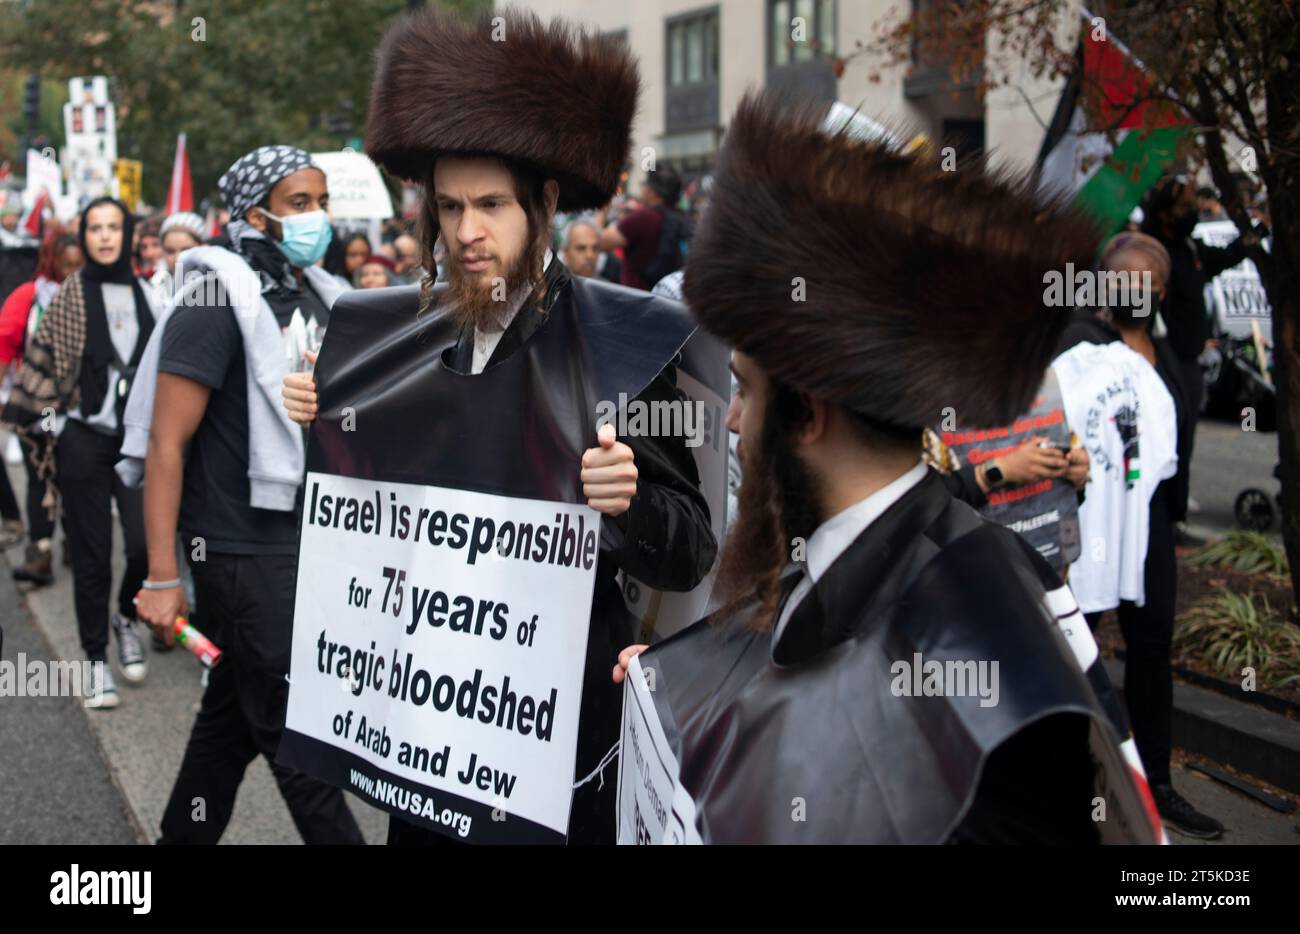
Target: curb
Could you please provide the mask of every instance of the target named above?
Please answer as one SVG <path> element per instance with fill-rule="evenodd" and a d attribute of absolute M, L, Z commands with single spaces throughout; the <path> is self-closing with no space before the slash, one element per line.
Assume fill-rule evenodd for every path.
<path fill-rule="evenodd" d="M 1175 680 L 1172 725 L 1172 745 L 1235 768 L 1295 794 L 1300 794 L 1300 724 L 1254 705 L 1231 700 L 1217 693 Z M 1122 694 L 1124 663 L 1108 657 L 1104 662 L 1114 686 Z"/>

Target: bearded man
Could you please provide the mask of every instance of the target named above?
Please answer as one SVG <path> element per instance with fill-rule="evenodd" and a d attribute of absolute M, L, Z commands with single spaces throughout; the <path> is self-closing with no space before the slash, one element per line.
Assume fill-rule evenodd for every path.
<path fill-rule="evenodd" d="M 603 777 L 617 743 L 621 697 L 606 675 L 635 626 L 614 575 L 620 571 L 657 590 L 688 591 L 704 579 L 717 554 L 708 511 L 686 436 L 616 436 L 612 425 L 595 428 L 598 401 L 628 398 L 635 407 L 678 402 L 674 361 L 695 327 L 681 304 L 572 275 L 548 248 L 551 217 L 600 207 L 612 197 L 627 157 L 638 89 L 637 67 L 622 43 L 515 10 L 471 23 L 437 8 L 404 19 L 389 32 L 379 51 L 366 137 L 369 156 L 392 174 L 424 185 L 419 234 L 422 267 L 431 269 L 439 239 L 447 252 L 448 282 L 354 294 L 341 302 L 321 357 L 322 399 L 309 375 L 286 379 L 284 396 L 292 418 L 309 424 L 321 410 L 315 433 L 320 448 L 344 449 L 376 479 L 436 478 L 439 486 L 558 501 L 572 493 L 604 517 L 587 642 L 568 842 L 613 842 L 614 782 Z M 330 352 L 332 383 L 347 388 L 339 403 L 367 397 L 377 402 L 356 405 L 355 432 L 344 434 L 324 383 Z M 391 843 L 445 842 L 436 831 L 393 817 L 388 835 Z M 581 104 L 555 109 L 556 94 Z M 421 445 L 409 443 L 413 431 L 423 432 Z"/>
<path fill-rule="evenodd" d="M 1021 538 L 956 501 L 919 457 L 920 432 L 950 409 L 963 424 L 999 426 L 1029 407 L 1070 309 L 1043 307 L 1043 272 L 1089 264 L 1097 238 L 1089 223 L 1036 200 L 1028 187 L 967 170 L 950 174 L 880 143 L 821 130 L 819 113 L 783 110 L 773 97 L 743 100 L 729 128 L 709 204 L 683 282 L 688 305 L 706 328 L 732 346 L 737 390 L 727 416 L 743 465 L 738 515 L 723 552 L 717 584 L 731 601 L 724 611 L 647 650 L 636 663 L 654 669 L 654 692 L 638 694 L 656 710 L 666 746 L 654 761 L 680 763 L 671 801 L 685 838 L 717 843 L 1091 843 L 1115 828 L 1126 838 L 1152 840 L 1158 832 L 1122 738 L 1092 687 L 1082 616 L 1047 566 Z M 1109 825 L 1097 823 L 1094 755 L 1118 776 L 1108 785 Z M 624 651 L 613 676 L 621 682 L 637 646 Z"/>

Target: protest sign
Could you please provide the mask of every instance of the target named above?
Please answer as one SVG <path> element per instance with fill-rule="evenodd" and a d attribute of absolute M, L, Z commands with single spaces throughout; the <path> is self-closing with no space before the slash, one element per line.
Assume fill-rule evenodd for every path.
<path fill-rule="evenodd" d="M 651 695 L 653 671 L 648 673 L 633 656 L 626 673 L 620 763 L 618 783 L 619 819 L 618 844 L 697 844 L 702 842 L 696 829 L 694 802 L 679 780 L 679 766 L 661 724 Z"/>
<path fill-rule="evenodd" d="M 378 219 L 393 217 L 392 201 L 378 168 L 367 156 L 361 153 L 344 150 L 311 154 L 313 159 L 326 174 L 330 200 L 330 213 L 333 220 Z"/>
<path fill-rule="evenodd" d="M 577 773 L 577 759 L 602 726 L 586 722 L 589 640 L 628 623 L 612 569 L 596 574 L 602 552 L 600 515 L 585 504 L 580 457 L 595 441 L 595 401 L 637 394 L 681 351 L 694 326 L 678 307 L 662 301 L 636 310 L 641 321 L 616 302 L 624 290 L 568 282 L 524 351 L 473 376 L 455 368 L 459 322 L 436 312 L 419 314 L 419 288 L 358 291 L 335 303 L 315 371 L 321 406 L 308 445 L 287 721 L 278 761 L 348 789 L 404 821 L 471 842 L 562 842 L 568 832 L 575 785 L 607 751 L 604 745 Z M 617 740 L 617 712 L 611 709 L 608 746 Z M 614 658 L 612 645 L 590 650 Z"/>
<path fill-rule="evenodd" d="M 981 511 L 991 519 L 1021 534 L 1059 574 L 1080 555 L 1077 493 L 1065 478 L 1049 478 L 1037 482 L 1011 486 L 989 492 L 987 505 Z M 1029 411 L 1010 425 L 988 429 L 943 431 L 941 437 L 954 459 L 955 468 L 967 463 L 978 466 L 1000 456 L 1005 456 L 1037 436 L 1062 449 L 1073 447 L 1073 434 L 1066 418 L 1056 374 L 1049 368 L 1041 389 Z"/>
<path fill-rule="evenodd" d="M 590 508 L 402 483 L 386 483 L 311 472 L 306 481 L 287 729 L 330 748 L 316 755 L 352 792 L 380 806 L 475 839 L 547 839 L 548 832 L 562 837 L 567 829 L 589 611 L 596 563 L 599 517 Z"/>

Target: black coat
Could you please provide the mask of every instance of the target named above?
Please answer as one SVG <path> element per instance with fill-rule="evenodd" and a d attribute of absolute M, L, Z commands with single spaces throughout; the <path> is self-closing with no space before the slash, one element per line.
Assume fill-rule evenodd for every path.
<path fill-rule="evenodd" d="M 1186 359 L 1195 358 L 1202 352 L 1206 340 L 1211 337 L 1211 326 L 1207 316 L 1203 288 L 1209 281 L 1246 258 L 1245 248 L 1239 239 L 1226 247 L 1212 247 L 1189 237 L 1170 239 L 1158 237 L 1170 255 L 1171 267 L 1167 297 L 1161 309 L 1168 332 L 1168 341 L 1178 356 Z"/>
<path fill-rule="evenodd" d="M 681 768 L 680 780 L 695 802 L 698 828 L 705 842 L 726 843 L 1087 843 L 1099 841 L 1090 813 L 1095 790 L 1088 729 L 1097 722 L 1116 744 L 1124 734 L 1094 692 L 1046 611 L 1046 589 L 1060 587 L 1052 571 L 1022 539 L 950 498 L 939 478 L 930 472 L 858 536 L 795 607 L 779 642 L 750 628 L 746 609 L 730 619 L 702 622 L 651 648 L 641 659 L 656 675 L 654 705 Z M 995 706 L 981 706 L 974 697 L 901 697 L 892 686 L 895 660 L 911 661 L 918 651 L 926 660 L 998 660 L 1000 696 Z M 796 796 L 805 806 L 800 820 L 790 817 Z"/>
<path fill-rule="evenodd" d="M 578 781 L 587 776 L 618 741 L 623 692 L 609 677 L 620 650 L 636 641 L 635 620 L 627 610 L 615 577 L 619 569 L 658 590 L 690 591 L 704 578 L 714 561 L 717 549 L 693 457 L 683 437 L 620 437 L 632 449 L 638 473 L 638 491 L 624 517 L 623 533 L 618 535 L 615 522 L 606 521 L 602 527 L 613 532 L 601 540 L 588 642 L 577 758 Z M 570 823 L 570 843 L 613 843 L 617 761 L 605 766 L 603 785 L 600 776 L 576 791 Z M 556 259 L 547 268 L 545 293 L 541 301 L 522 308 L 501 337 L 487 364 L 489 369 L 520 350 L 574 288 L 574 276 Z M 675 367 L 666 366 L 635 399 L 649 403 L 677 399 Z M 462 334 L 452 352 L 452 368 L 468 373 L 472 366 L 473 330 Z M 639 301 L 645 294 L 619 288 L 617 295 Z M 593 428 L 589 446 L 597 446 Z"/>
<path fill-rule="evenodd" d="M 595 446 L 596 400 L 617 400 L 620 389 L 646 402 L 676 396 L 673 360 L 694 327 L 680 303 L 590 279 L 575 279 L 557 260 L 548 267 L 542 299 L 521 309 L 503 334 L 483 374 L 470 378 L 473 333 L 455 334 L 446 318 L 434 312 L 417 315 L 418 287 L 353 291 L 338 300 L 317 368 L 322 396 L 307 467 L 396 482 L 428 483 L 433 475 L 444 486 L 529 498 L 581 503 L 581 452 Z M 634 640 L 635 626 L 614 576 L 620 569 L 656 589 L 686 591 L 697 585 L 712 567 L 717 548 L 693 459 L 683 437 L 626 437 L 638 471 L 638 491 L 619 529 L 613 520 L 603 521 L 584 670 L 575 779 L 585 778 L 618 742 L 622 697 L 610 676 L 619 651 Z M 612 842 L 617 763 L 610 761 L 599 776 L 575 791 L 569 826 L 570 842 Z M 453 842 L 429 830 L 395 819 L 389 829 L 392 842 Z M 355 430 L 345 434 L 341 416 L 344 406 L 355 408 Z M 441 353 L 441 367 L 428 366 L 428 353 Z M 421 444 L 410 443 L 413 425 L 420 426 Z M 316 464 L 329 451 L 329 466 Z"/>

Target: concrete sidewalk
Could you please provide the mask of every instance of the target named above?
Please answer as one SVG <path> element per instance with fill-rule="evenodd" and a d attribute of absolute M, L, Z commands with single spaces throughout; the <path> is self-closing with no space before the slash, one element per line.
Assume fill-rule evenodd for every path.
<path fill-rule="evenodd" d="M 168 653 L 148 653 L 149 677 L 138 687 L 128 684 L 118 669 L 116 642 L 110 641 L 109 655 L 122 703 L 115 710 L 81 710 L 124 800 L 126 810 L 146 838 L 140 842 L 153 842 L 159 836 L 161 817 L 177 774 L 202 691 L 202 666 L 192 654 L 179 647 Z M 232 819 L 221 842 L 231 844 L 273 844 L 302 843 L 265 760 L 260 757 L 250 766 L 241 785 Z M 82 660 L 74 612 L 71 571 L 57 562 L 62 552 L 62 529 L 55 541 L 55 584 L 25 593 L 33 623 L 57 659 Z M 382 843 L 386 835 L 387 815 L 346 794 L 348 802 L 369 843 Z M 120 529 L 114 524 L 114 601 L 123 566 Z M 22 503 L 27 480 L 21 467 L 7 468 L 18 499 Z M 16 547 L 8 552 L 9 565 L 22 562 L 22 547 Z M 7 567 L 0 588 L 12 587 Z M 72 841 L 62 832 L 56 839 Z M 30 585 L 18 584 L 25 592 Z M 6 639 L 6 656 L 11 655 Z"/>

